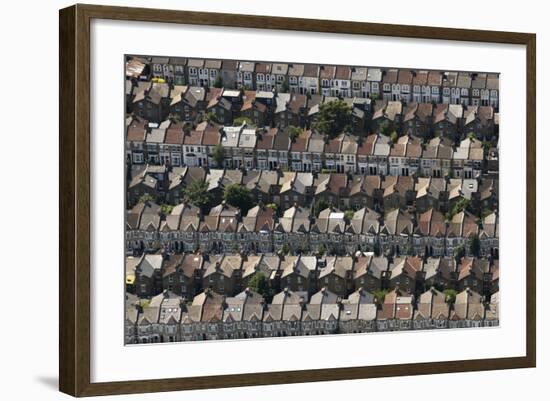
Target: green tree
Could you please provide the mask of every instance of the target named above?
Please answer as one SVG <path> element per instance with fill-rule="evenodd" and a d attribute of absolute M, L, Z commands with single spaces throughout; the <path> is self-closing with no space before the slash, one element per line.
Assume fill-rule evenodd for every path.
<path fill-rule="evenodd" d="M 323 244 L 321 244 L 318 250 L 318 255 L 322 257 L 323 256 L 325 255 L 327 250 L 326 249 L 325 245 Z"/>
<path fill-rule="evenodd" d="M 342 100 L 339 99 L 320 104 L 317 120 L 313 123 L 312 128 L 317 131 L 331 138 L 335 137 L 342 132 L 350 129 L 351 123 L 352 109 Z"/>
<path fill-rule="evenodd" d="M 478 234 L 473 234 L 475 235 L 471 236 L 468 243 L 470 252 L 473 256 L 479 258 L 481 255 L 481 244 L 480 239 Z"/>
<path fill-rule="evenodd" d="M 212 157 L 215 162 L 217 167 L 220 168 L 223 166 L 224 156 L 224 149 L 220 142 L 213 147 L 212 152 Z"/>
<path fill-rule="evenodd" d="M 170 214 L 174 207 L 173 205 L 166 204 L 162 204 L 160 209 L 162 214 L 165 215 L 165 216 Z"/>
<path fill-rule="evenodd" d="M 248 283 L 248 288 L 253 291 L 261 295 L 269 302 L 273 295 L 267 278 L 263 272 L 256 272 L 251 278 Z"/>
<path fill-rule="evenodd" d="M 225 188 L 223 198 L 227 203 L 231 205 L 240 209 L 243 215 L 246 214 L 253 204 L 249 189 L 238 184 L 231 184 Z"/>
<path fill-rule="evenodd" d="M 207 113 L 206 113 L 205 117 L 205 121 L 209 122 L 210 123 L 218 123 L 218 121 L 215 113 L 211 111 Z"/>
<path fill-rule="evenodd" d="M 265 206 L 270 209 L 271 209 L 276 212 L 278 210 L 278 206 L 274 203 L 270 203 Z"/>
<path fill-rule="evenodd" d="M 461 245 L 454 249 L 454 256 L 457 263 L 457 265 L 464 256 L 465 256 L 465 249 L 463 245 Z"/>
<path fill-rule="evenodd" d="M 182 190 L 184 201 L 200 208 L 203 210 L 208 206 L 211 201 L 211 195 L 208 191 L 208 183 L 204 181 L 200 181 L 196 180 Z"/>
<path fill-rule="evenodd" d="M 414 247 L 410 244 L 408 244 L 406 248 L 406 254 L 410 256 L 411 256 L 415 255 L 415 251 Z"/>
<path fill-rule="evenodd" d="M 457 214 L 467 209 L 470 204 L 470 200 L 467 199 L 463 197 L 461 197 L 452 207 L 450 211 L 447 214 L 447 219 L 450 220 Z"/>
<path fill-rule="evenodd" d="M 288 244 L 286 243 L 282 245 L 281 251 L 282 255 L 286 255 L 289 254 L 290 250 Z"/>
<path fill-rule="evenodd" d="M 374 243 L 373 247 L 373 251 L 375 255 L 376 256 L 380 256 L 381 252 L 380 244 L 378 240 Z"/>
<path fill-rule="evenodd" d="M 242 116 L 242 117 L 235 118 L 233 122 L 233 126 L 241 126 L 244 122 L 246 125 L 253 126 L 252 120 L 250 118 Z"/>
<path fill-rule="evenodd" d="M 378 290 L 373 292 L 374 297 L 375 297 L 377 305 L 378 304 L 383 304 L 385 297 L 389 292 L 389 290 L 385 289 L 383 290 Z"/>
<path fill-rule="evenodd" d="M 354 215 L 355 214 L 353 210 L 346 210 L 344 213 L 344 217 L 345 221 L 349 223 L 352 219 Z"/>
<path fill-rule="evenodd" d="M 396 131 L 392 131 L 389 136 L 391 141 L 394 143 L 396 143 L 398 139 L 398 135 Z"/>
<path fill-rule="evenodd" d="M 289 91 L 289 87 L 287 81 L 285 80 L 281 85 L 280 92 L 283 93 L 288 93 Z"/>
<path fill-rule="evenodd" d="M 387 136 L 389 136 L 394 132 L 396 132 L 395 125 L 392 121 L 386 120 L 380 126 L 381 133 Z"/>
<path fill-rule="evenodd" d="M 320 199 L 314 204 L 313 209 L 313 215 L 316 217 L 318 217 L 320 212 L 325 209 L 329 207 L 329 205 L 326 201 L 325 199 Z"/>
<path fill-rule="evenodd" d="M 154 202 L 155 200 L 155 199 L 151 194 L 147 193 L 146 193 L 142 195 L 141 195 L 139 199 L 138 198 L 138 203 L 143 203 Z"/>
<path fill-rule="evenodd" d="M 294 142 L 299 136 L 303 132 L 302 128 L 294 126 L 289 126 L 288 128 L 289 136 L 291 141 Z"/>
<path fill-rule="evenodd" d="M 218 75 L 213 85 L 216 88 L 222 88 L 223 86 L 223 80 L 221 76 L 222 75 Z"/>
<path fill-rule="evenodd" d="M 448 303 L 452 304 L 454 303 L 456 299 L 457 291 L 452 289 L 446 289 L 442 292 L 444 293 L 446 297 L 445 299 Z"/>

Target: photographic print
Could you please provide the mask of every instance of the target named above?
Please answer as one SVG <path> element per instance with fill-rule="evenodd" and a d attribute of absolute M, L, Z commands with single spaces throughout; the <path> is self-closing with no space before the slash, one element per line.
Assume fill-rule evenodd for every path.
<path fill-rule="evenodd" d="M 128 54 L 125 58 L 125 155 L 126 172 L 125 183 L 125 344 L 137 344 L 438 329 L 490 327 L 499 325 L 499 72 L 440 70 L 391 66 L 320 65 L 296 61 L 237 60 Z"/>

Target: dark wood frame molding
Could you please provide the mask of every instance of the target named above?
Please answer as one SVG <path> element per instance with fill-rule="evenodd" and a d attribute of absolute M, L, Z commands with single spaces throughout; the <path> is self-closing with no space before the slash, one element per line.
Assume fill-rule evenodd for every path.
<path fill-rule="evenodd" d="M 536 233 L 536 34 L 352 22 L 150 9 L 86 5 L 79 4 L 60 10 L 59 19 L 60 38 L 59 49 L 60 66 L 59 75 L 60 86 L 59 115 L 60 124 L 59 217 L 60 232 L 59 301 L 59 391 L 75 396 L 86 396 L 198 389 L 382 377 L 536 367 L 536 271 L 535 267 Z M 90 120 L 90 22 L 92 18 L 104 19 L 155 22 L 337 33 L 414 38 L 517 44 L 526 46 L 527 87 L 527 188 L 526 245 L 527 249 L 526 356 L 518 357 L 375 366 L 195 377 L 94 383 L 90 382 Z"/>

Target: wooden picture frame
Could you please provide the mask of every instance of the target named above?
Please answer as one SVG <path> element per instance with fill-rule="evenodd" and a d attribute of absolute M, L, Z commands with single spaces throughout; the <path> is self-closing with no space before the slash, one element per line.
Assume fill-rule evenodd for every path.
<path fill-rule="evenodd" d="M 59 341 L 59 391 L 75 396 L 86 396 L 183 390 L 368 378 L 535 367 L 536 359 L 536 274 L 535 270 L 536 238 L 536 99 L 536 38 L 535 34 L 337 21 L 227 14 L 86 5 L 76 5 L 60 10 L 59 16 L 60 38 L 59 102 L 60 112 L 60 162 L 59 189 L 60 259 L 59 304 L 60 312 Z M 91 346 L 90 319 L 90 238 L 90 85 L 90 23 L 93 18 L 103 19 L 250 28 L 258 28 L 398 37 L 405 38 L 485 42 L 522 45 L 526 47 L 527 151 L 526 235 L 527 265 L 526 290 L 526 356 L 519 357 L 404 364 L 399 365 L 339 368 L 214 376 L 92 383 L 90 379 Z"/>

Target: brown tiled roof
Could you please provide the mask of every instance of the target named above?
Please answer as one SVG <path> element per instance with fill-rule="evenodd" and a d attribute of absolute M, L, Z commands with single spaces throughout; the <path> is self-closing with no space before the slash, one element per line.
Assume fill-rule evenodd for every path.
<path fill-rule="evenodd" d="M 427 236 L 429 235 L 430 224 L 433 212 L 433 209 L 429 209 L 429 210 L 419 215 L 418 221 L 417 224 L 417 228 L 422 235 Z"/>
<path fill-rule="evenodd" d="M 130 141 L 141 142 L 145 140 L 145 128 L 148 123 L 144 120 L 138 119 L 134 119 L 128 127 L 127 132 L 127 140 Z"/>
<path fill-rule="evenodd" d="M 346 188 L 347 182 L 347 178 L 346 174 L 337 174 L 335 173 L 330 175 L 330 178 L 328 184 L 328 190 L 334 194 L 338 195 L 339 194 L 341 189 Z"/>
<path fill-rule="evenodd" d="M 288 104 L 288 110 L 289 108 L 291 112 L 295 114 L 299 114 L 302 108 L 305 108 L 307 103 L 307 97 L 306 95 L 298 94 L 293 94 L 289 103 Z"/>
<path fill-rule="evenodd" d="M 291 144 L 290 151 L 293 152 L 302 152 L 306 151 L 309 138 L 311 134 L 311 131 L 305 131 L 300 134 Z"/>
<path fill-rule="evenodd" d="M 413 76 L 411 71 L 410 70 L 406 70 L 400 69 L 398 73 L 397 83 L 402 84 L 411 84 Z"/>
<path fill-rule="evenodd" d="M 183 128 L 183 124 L 181 123 L 176 123 L 174 124 L 173 124 L 167 129 L 165 137 L 164 143 L 168 144 L 172 144 L 181 145 L 183 142 L 184 135 Z"/>
<path fill-rule="evenodd" d="M 417 109 L 416 114 L 419 120 L 423 122 L 427 122 L 430 117 L 432 116 L 433 106 L 431 103 L 420 103 Z"/>
<path fill-rule="evenodd" d="M 446 233 L 446 225 L 445 218 L 441 212 L 435 211 L 434 210 L 431 221 L 430 234 L 432 236 L 437 236 L 441 237 L 445 235 Z"/>
<path fill-rule="evenodd" d="M 406 155 L 407 157 L 418 158 L 420 158 L 422 153 L 422 147 L 420 144 L 416 143 L 409 143 L 407 144 Z"/>
<path fill-rule="evenodd" d="M 413 82 L 412 80 L 413 85 L 419 85 L 424 86 L 427 84 L 428 80 L 428 71 L 417 71 L 413 76 Z"/>
<path fill-rule="evenodd" d="M 238 61 L 234 60 L 222 60 L 222 69 L 225 70 L 232 70 L 236 71 L 238 68 Z"/>
<path fill-rule="evenodd" d="M 255 72 L 257 73 L 261 73 L 266 74 L 270 73 L 271 69 L 271 64 L 263 63 L 257 63 L 255 67 Z"/>
<path fill-rule="evenodd" d="M 212 124 L 209 123 L 207 127 L 205 128 L 202 140 L 203 140 L 202 145 L 208 146 L 212 146 L 216 145 L 220 143 L 220 135 L 219 131 L 220 127 L 216 125 Z"/>
<path fill-rule="evenodd" d="M 181 267 L 185 276 L 189 277 L 193 277 L 194 272 L 202 267 L 203 260 L 203 256 L 200 254 L 186 254 L 181 261 Z"/>
<path fill-rule="evenodd" d="M 204 131 L 200 131 L 194 130 L 184 136 L 184 144 L 187 145 L 199 145 L 202 143 L 202 139 L 204 134 Z"/>
<path fill-rule="evenodd" d="M 264 207 L 259 209 L 256 222 L 255 230 L 258 232 L 266 225 L 272 230 L 274 226 L 274 210 L 270 208 Z"/>
<path fill-rule="evenodd" d="M 205 99 L 208 103 L 207 108 L 213 107 L 218 101 L 223 91 L 223 88 L 209 87 L 206 95 L 206 99 Z"/>
<path fill-rule="evenodd" d="M 259 149 L 266 150 L 273 149 L 274 140 L 276 135 L 278 131 L 278 128 L 271 128 L 266 132 L 262 133 L 260 137 L 257 140 L 256 144 L 256 148 Z"/>
<path fill-rule="evenodd" d="M 407 191 L 411 191 L 414 190 L 414 178 L 411 176 L 399 176 L 397 180 L 396 188 L 399 193 L 403 196 L 404 196 Z"/>
<path fill-rule="evenodd" d="M 341 137 L 337 137 L 332 139 L 325 145 L 325 153 L 339 153 L 341 147 L 342 139 Z"/>
<path fill-rule="evenodd" d="M 428 75 L 428 79 L 427 82 L 429 86 L 441 86 L 443 77 L 441 71 L 429 71 Z"/>
<path fill-rule="evenodd" d="M 319 78 L 322 79 L 333 79 L 335 74 L 336 67 L 335 66 L 331 66 L 325 65 L 320 67 L 320 71 Z"/>
<path fill-rule="evenodd" d="M 463 258 L 460 264 L 458 269 L 459 271 L 458 280 L 461 280 L 469 276 L 470 274 L 471 269 L 473 265 L 473 258 Z"/>
<path fill-rule="evenodd" d="M 348 66 L 337 66 L 336 69 L 335 75 L 335 79 L 345 80 L 349 80 L 351 77 L 351 68 Z"/>
<path fill-rule="evenodd" d="M 275 137 L 273 145 L 273 149 L 276 150 L 288 150 L 290 146 L 290 139 L 288 133 L 284 131 L 278 131 Z"/>
<path fill-rule="evenodd" d="M 384 71 L 385 72 L 383 75 L 382 82 L 384 83 L 388 83 L 392 84 L 397 82 L 398 72 L 398 70 L 396 69 L 389 69 Z"/>
<path fill-rule="evenodd" d="M 405 144 L 395 143 L 391 149 L 390 154 L 391 157 L 404 157 L 406 154 L 406 146 Z"/>
<path fill-rule="evenodd" d="M 305 64 L 304 66 L 304 70 L 302 75 L 305 77 L 314 77 L 314 78 L 319 76 L 319 66 L 315 64 Z"/>
<path fill-rule="evenodd" d="M 434 124 L 445 120 L 447 111 L 448 111 L 448 104 L 442 103 L 438 103 L 433 111 L 434 121 L 433 119 Z"/>
<path fill-rule="evenodd" d="M 485 123 L 490 120 L 493 119 L 493 115 L 494 111 L 492 106 L 479 106 L 477 114 L 478 119 L 483 123 Z"/>
<path fill-rule="evenodd" d="M 358 146 L 357 150 L 357 154 L 362 156 L 366 156 L 371 155 L 373 148 L 374 142 L 370 142 L 366 140 L 365 140 Z"/>

